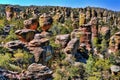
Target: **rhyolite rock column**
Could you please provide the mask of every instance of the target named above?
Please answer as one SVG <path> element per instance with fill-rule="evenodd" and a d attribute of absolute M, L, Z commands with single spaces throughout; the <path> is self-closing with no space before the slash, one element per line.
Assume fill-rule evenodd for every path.
<path fill-rule="evenodd" d="M 100 9 L 98 9 L 97 12 L 97 18 L 101 19 L 102 17 L 102 13 Z"/>
<path fill-rule="evenodd" d="M 61 17 L 62 17 L 62 14 L 60 12 L 56 12 L 56 13 L 53 17 L 54 22 L 59 22 Z"/>
<path fill-rule="evenodd" d="M 71 34 L 71 39 L 77 38 L 79 40 L 80 46 L 82 44 L 83 46 L 83 43 L 86 47 L 86 49 L 90 51 L 92 47 L 91 38 L 92 38 L 91 25 L 87 24 L 83 26 L 78 27 L 80 28 L 78 29 L 74 29 Z"/>
<path fill-rule="evenodd" d="M 12 6 L 7 6 L 5 10 L 6 12 L 6 19 L 9 21 L 12 19 L 14 11 Z"/>
<path fill-rule="evenodd" d="M 115 41 L 115 35 L 113 35 L 110 39 L 109 44 L 108 53 L 114 53 L 116 51 L 115 46 L 116 42 Z"/>
<path fill-rule="evenodd" d="M 71 9 L 71 14 L 70 15 L 71 21 L 74 21 L 75 17 L 74 13 Z"/>
<path fill-rule="evenodd" d="M 67 55 L 71 54 L 72 56 L 76 56 L 74 55 L 76 54 L 79 47 L 79 40 L 76 38 L 72 39 L 68 42 L 68 43 L 64 50 L 66 54 Z"/>
<path fill-rule="evenodd" d="M 118 33 L 115 33 L 115 49 L 116 51 L 120 50 L 120 32 L 116 32 Z"/>
<path fill-rule="evenodd" d="M 97 17 L 97 13 L 96 10 L 92 9 L 92 13 L 91 11 L 92 17 Z"/>
<path fill-rule="evenodd" d="M 85 14 L 81 11 L 79 15 L 79 26 L 81 26 L 85 24 Z"/>
<path fill-rule="evenodd" d="M 107 21 L 108 12 L 105 10 L 103 13 L 103 20 L 105 24 Z"/>
<path fill-rule="evenodd" d="M 98 38 L 98 31 L 97 18 L 95 17 L 93 18 L 91 18 L 90 25 L 91 23 L 91 28 L 92 36 L 92 40 L 94 40 L 94 38 Z"/>
<path fill-rule="evenodd" d="M 87 8 L 86 15 L 86 22 L 89 22 L 91 17 L 91 12 L 90 8 Z"/>
<path fill-rule="evenodd" d="M 46 36 L 44 37 L 51 36 L 51 32 L 50 34 L 48 31 L 51 27 L 53 20 L 51 16 L 45 13 L 43 14 L 39 17 L 39 23 L 42 30 L 41 35 Z"/>
<path fill-rule="evenodd" d="M 90 51 L 92 47 L 91 40 L 91 34 L 92 36 L 91 29 L 91 25 L 83 25 L 85 26 L 81 26 L 80 29 L 80 34 L 79 32 L 80 38 L 80 44 L 85 44 L 86 45 L 86 49 Z"/>
<path fill-rule="evenodd" d="M 65 48 L 64 51 L 66 55 L 65 61 L 71 62 L 73 57 L 75 57 L 75 55 L 79 53 L 77 51 L 79 47 L 79 39 L 75 38 L 73 39 L 71 39 Z"/>
<path fill-rule="evenodd" d="M 27 46 L 29 46 L 27 48 L 29 49 L 31 53 L 33 53 L 35 60 L 35 62 L 44 64 L 51 59 L 53 51 L 52 52 L 52 48 L 49 44 L 49 39 L 45 38 L 44 38 L 39 34 L 35 34 L 34 39 L 29 42 Z"/>
<path fill-rule="evenodd" d="M 66 47 L 68 42 L 69 42 L 70 38 L 70 35 L 69 34 L 65 34 L 63 35 L 57 35 L 55 41 L 55 43 L 61 45 L 62 48 L 65 48 Z"/>
<path fill-rule="evenodd" d="M 110 38 L 110 28 L 106 25 L 102 27 L 101 27 L 100 31 L 99 31 L 101 35 L 102 39 L 101 44 L 102 44 L 101 48 L 103 49 L 101 50 L 106 50 L 107 49 L 109 45 L 108 46 L 108 42 Z"/>

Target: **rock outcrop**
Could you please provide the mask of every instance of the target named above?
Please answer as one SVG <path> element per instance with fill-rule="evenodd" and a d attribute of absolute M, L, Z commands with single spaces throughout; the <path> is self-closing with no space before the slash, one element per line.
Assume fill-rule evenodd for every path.
<path fill-rule="evenodd" d="M 24 29 L 20 30 L 17 30 L 15 33 L 22 42 L 28 42 L 34 39 L 35 31 L 30 29 Z"/>
<path fill-rule="evenodd" d="M 52 73 L 54 72 L 47 67 L 41 64 L 38 64 L 34 63 L 32 64 L 28 67 L 26 75 L 23 76 L 25 76 L 35 80 L 39 80 L 37 79 L 42 80 L 48 80 L 46 79 L 52 80 Z"/>
<path fill-rule="evenodd" d="M 5 47 L 11 50 L 11 51 L 19 49 L 21 49 L 25 46 L 24 45 L 21 41 L 17 40 L 15 41 L 11 41 L 6 43 L 4 46 Z"/>
<path fill-rule="evenodd" d="M 7 6 L 5 10 L 6 12 L 6 18 L 9 22 L 11 20 L 13 16 L 14 10 L 12 6 Z"/>
<path fill-rule="evenodd" d="M 25 19 L 24 24 L 25 28 L 33 30 L 36 30 L 38 27 L 38 23 L 39 25 L 37 18 L 30 18 L 26 20 Z"/>
<path fill-rule="evenodd" d="M 72 39 L 71 39 L 64 50 L 66 54 L 67 56 L 67 54 L 71 54 L 71 55 L 75 56 L 76 52 L 77 54 L 77 50 L 79 47 L 79 40 L 76 38 Z"/>
<path fill-rule="evenodd" d="M 40 26 L 43 31 L 48 31 L 49 30 L 51 26 L 53 21 L 52 17 L 48 15 L 45 13 L 43 14 L 39 17 L 39 22 Z"/>
<path fill-rule="evenodd" d="M 110 53 L 112 53 L 117 52 L 120 48 L 120 32 L 118 32 L 114 34 L 110 39 L 109 45 L 109 49 Z"/>
<path fill-rule="evenodd" d="M 35 60 L 35 62 L 39 62 L 43 64 L 44 64 L 51 58 L 53 53 L 52 48 L 49 44 L 49 39 L 45 38 L 43 38 L 41 37 L 40 39 L 40 34 L 36 34 L 35 38 L 28 43 L 27 48 L 31 51 L 29 52 L 33 53 Z"/>
<path fill-rule="evenodd" d="M 85 24 L 85 14 L 82 12 L 80 12 L 79 21 L 79 26 L 81 26 Z"/>
<path fill-rule="evenodd" d="M 70 35 L 69 34 L 66 34 L 62 35 L 57 35 L 55 41 L 56 44 L 60 44 L 62 48 L 65 48 L 70 39 Z"/>

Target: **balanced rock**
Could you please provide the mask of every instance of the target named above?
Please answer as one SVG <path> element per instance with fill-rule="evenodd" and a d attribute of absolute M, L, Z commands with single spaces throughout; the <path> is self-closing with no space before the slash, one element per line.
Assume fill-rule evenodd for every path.
<path fill-rule="evenodd" d="M 38 26 L 38 23 L 37 18 L 31 18 L 29 19 L 24 21 L 25 28 L 29 29 L 36 30 Z"/>
<path fill-rule="evenodd" d="M 52 48 L 49 44 L 49 39 L 45 38 L 40 38 L 42 39 L 34 39 L 28 43 L 27 48 L 31 51 L 29 52 L 33 53 L 35 60 L 35 62 L 40 62 L 44 64 L 45 64 L 45 62 L 49 60 L 52 56 L 53 53 Z"/>

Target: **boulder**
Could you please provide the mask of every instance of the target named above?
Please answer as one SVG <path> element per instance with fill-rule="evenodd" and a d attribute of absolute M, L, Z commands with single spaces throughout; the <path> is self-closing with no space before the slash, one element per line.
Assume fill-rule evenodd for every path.
<path fill-rule="evenodd" d="M 41 64 L 33 63 L 28 67 L 27 72 L 28 70 L 27 75 L 28 76 L 30 77 L 31 75 L 32 79 L 36 80 L 40 79 L 38 80 L 49 80 L 47 79 L 51 80 L 53 71 L 51 70 L 46 66 L 45 66 Z"/>
<path fill-rule="evenodd" d="M 110 37 L 110 28 L 107 26 L 103 26 L 105 27 L 101 27 L 100 31 L 99 29 L 100 35 L 101 33 L 104 37 L 104 39 L 108 40 Z"/>
<path fill-rule="evenodd" d="M 17 30 L 15 33 L 22 42 L 28 42 L 34 39 L 35 31 L 30 29 L 24 29 L 20 30 Z"/>
<path fill-rule="evenodd" d="M 34 39 L 28 43 L 28 46 L 33 47 L 40 47 L 42 43 L 41 42 L 39 39 Z"/>
<path fill-rule="evenodd" d="M 91 36 L 92 34 L 91 29 L 91 25 L 90 24 L 87 24 L 80 26 L 79 29 L 74 29 L 72 33 L 71 34 L 71 39 L 77 38 L 78 39 L 79 39 L 80 44 L 84 44 L 83 43 L 86 45 L 86 49 L 89 50 L 91 50 L 92 45 L 91 42 Z"/>
<path fill-rule="evenodd" d="M 45 50 L 40 47 L 28 47 L 28 49 L 29 49 L 31 53 L 33 53 L 35 60 L 35 62 L 39 62 L 43 64 L 45 64 L 44 61 L 45 63 L 46 55 L 45 57 L 46 53 L 45 55 Z"/>
<path fill-rule="evenodd" d="M 21 41 L 17 40 L 13 41 L 11 41 L 6 43 L 4 47 L 5 47 L 11 50 L 15 50 L 19 48 L 21 48 L 21 50 L 24 46 L 24 45 Z"/>
<path fill-rule="evenodd" d="M 68 42 L 70 43 L 68 43 L 66 48 L 64 50 L 66 54 L 72 54 L 74 56 L 77 52 L 78 47 L 79 49 L 79 40 L 76 38 L 72 39 L 70 39 L 72 40 Z"/>
<path fill-rule="evenodd" d="M 43 38 L 42 35 L 37 33 L 36 35 L 35 33 L 34 39 L 39 39 Z"/>
<path fill-rule="evenodd" d="M 110 68 L 112 72 L 119 72 L 120 70 L 120 66 L 114 65 L 113 64 Z"/>
<path fill-rule="evenodd" d="M 116 32 L 114 35 L 115 46 L 115 50 L 118 51 L 120 48 L 120 32 Z"/>
<path fill-rule="evenodd" d="M 30 18 L 24 21 L 25 28 L 29 29 L 36 30 L 38 26 L 38 22 L 37 18 L 33 17 L 34 18 Z"/>
<path fill-rule="evenodd" d="M 28 43 L 27 48 L 31 51 L 29 52 L 33 53 L 35 60 L 35 62 L 40 62 L 44 64 L 46 64 L 44 63 L 51 59 L 53 52 L 52 48 L 49 44 L 49 39 L 45 38 L 40 38 L 42 39 L 34 39 Z"/>
<path fill-rule="evenodd" d="M 49 45 L 49 39 L 45 38 L 40 38 L 42 39 L 34 39 L 28 43 L 28 46 L 33 47 L 41 47 L 39 46 L 43 47 Z"/>
<path fill-rule="evenodd" d="M 55 41 L 56 44 L 59 44 L 63 47 L 61 48 L 65 48 L 70 39 L 70 34 L 66 34 L 62 35 L 57 35 Z"/>
<path fill-rule="evenodd" d="M 95 9 L 92 9 L 92 13 L 91 11 L 92 15 L 92 17 L 97 17 L 97 13 Z"/>
<path fill-rule="evenodd" d="M 81 30 L 79 29 L 74 29 L 71 33 L 71 39 L 76 38 L 80 39 L 78 38 L 80 38 Z"/>
<path fill-rule="evenodd" d="M 47 37 L 51 37 L 53 34 L 52 33 L 47 31 L 48 32 L 44 31 L 40 33 L 40 36 L 46 38 Z"/>

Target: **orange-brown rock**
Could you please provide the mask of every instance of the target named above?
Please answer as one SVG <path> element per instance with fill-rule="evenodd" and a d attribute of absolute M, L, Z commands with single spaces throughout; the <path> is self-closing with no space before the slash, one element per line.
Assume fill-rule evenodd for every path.
<path fill-rule="evenodd" d="M 25 28 L 33 30 L 36 30 L 38 26 L 39 23 L 38 22 L 37 18 L 31 18 L 29 19 L 24 21 Z"/>

